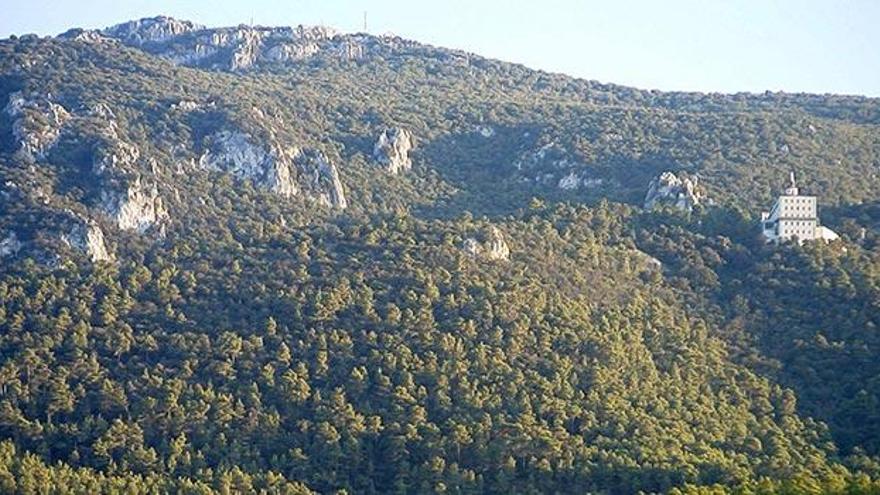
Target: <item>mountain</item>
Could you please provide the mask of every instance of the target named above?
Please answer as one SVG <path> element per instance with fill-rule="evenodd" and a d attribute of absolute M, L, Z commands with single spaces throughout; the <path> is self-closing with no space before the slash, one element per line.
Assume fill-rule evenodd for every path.
<path fill-rule="evenodd" d="M 880 489 L 879 241 L 876 233 L 880 151 L 880 99 L 840 95 L 664 93 L 582 80 L 393 37 L 338 33 L 327 28 L 210 27 L 158 16 L 97 30 L 72 29 L 56 37 L 21 36 L 0 41 L 0 330 L 0 482 L 4 491 L 143 492 L 389 493 L 474 492 L 877 493 Z M 768 208 L 794 168 L 804 188 L 819 196 L 821 218 L 843 237 L 829 244 L 766 246 L 759 238 L 759 211 Z"/>

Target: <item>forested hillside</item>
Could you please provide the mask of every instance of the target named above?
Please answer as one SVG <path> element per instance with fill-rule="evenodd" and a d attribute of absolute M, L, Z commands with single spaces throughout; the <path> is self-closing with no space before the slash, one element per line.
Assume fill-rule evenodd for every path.
<path fill-rule="evenodd" d="M 853 96 L 666 93 L 580 80 L 393 37 L 335 33 L 322 28 L 206 28 L 167 17 L 47 38 L 27 36 L 0 41 L 0 372 L 0 490 L 5 492 L 368 493 L 880 493 L 880 243 L 877 236 L 880 144 L 880 100 Z M 757 222 L 793 170 L 819 201 L 823 221 L 842 235 L 833 243 L 764 245 Z M 696 191 L 685 209 L 661 197 L 656 208 L 643 208 L 649 183 L 665 170 L 694 180 Z"/>

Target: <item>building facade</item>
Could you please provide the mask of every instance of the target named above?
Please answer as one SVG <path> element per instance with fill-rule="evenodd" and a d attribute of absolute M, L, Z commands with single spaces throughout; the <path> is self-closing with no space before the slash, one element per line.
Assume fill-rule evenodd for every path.
<path fill-rule="evenodd" d="M 790 174 L 790 184 L 778 198 L 770 212 L 763 212 L 761 224 L 763 235 L 767 241 L 777 243 L 794 240 L 800 243 L 819 239 L 827 241 L 837 239 L 838 235 L 831 230 L 820 225 L 817 213 L 817 203 L 816 196 L 808 195 L 802 195 L 796 184 L 794 173 Z"/>

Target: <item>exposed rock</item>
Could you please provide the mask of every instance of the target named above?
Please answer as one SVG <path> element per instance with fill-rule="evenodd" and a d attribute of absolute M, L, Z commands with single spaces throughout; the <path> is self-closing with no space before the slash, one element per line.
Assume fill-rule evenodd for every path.
<path fill-rule="evenodd" d="M 644 205 L 644 209 L 651 209 L 660 204 L 669 204 L 683 211 L 691 212 L 694 206 L 698 205 L 703 197 L 698 188 L 698 182 L 696 176 L 692 179 L 683 175 L 680 177 L 667 170 L 650 182 Z"/>
<path fill-rule="evenodd" d="M 551 142 L 544 145 L 537 150 L 527 152 L 522 154 L 513 165 L 519 170 L 534 168 L 544 168 L 548 167 L 559 168 L 568 168 L 578 163 L 570 159 L 566 150 L 555 142 Z"/>
<path fill-rule="evenodd" d="M 469 255 L 473 257 L 492 261 L 509 260 L 510 251 L 502 233 L 498 228 L 493 226 L 485 240 L 482 242 L 475 238 L 467 238 L 463 243 L 462 249 Z"/>
<path fill-rule="evenodd" d="M 274 155 L 261 146 L 252 143 L 250 136 L 239 131 L 231 131 L 225 130 L 217 133 L 210 138 L 210 148 L 199 158 L 199 164 L 202 168 L 230 173 L 242 179 L 251 180 L 256 185 L 267 188 L 279 194 L 289 196 L 297 194 L 298 187 L 291 177 L 290 165 L 293 153 L 282 149 L 276 149 L 279 155 Z"/>
<path fill-rule="evenodd" d="M 88 115 L 92 117 L 103 119 L 108 121 L 112 121 L 114 125 L 116 117 L 115 114 L 110 107 L 106 104 L 101 102 L 93 105 L 88 109 Z"/>
<path fill-rule="evenodd" d="M 106 137 L 110 138 L 109 142 L 105 143 L 94 150 L 93 159 L 93 173 L 100 176 L 104 175 L 110 171 L 128 171 L 133 170 L 136 163 L 140 158 L 140 150 L 135 145 L 119 139 L 115 135 L 115 125 L 111 125 L 108 130 L 114 134 Z"/>
<path fill-rule="evenodd" d="M 61 235 L 61 240 L 70 247 L 80 251 L 86 253 L 93 262 L 104 261 L 111 261 L 113 257 L 107 248 L 102 230 L 94 221 L 88 221 L 78 220 L 69 231 Z"/>
<path fill-rule="evenodd" d="M 239 178 L 250 180 L 256 185 L 285 196 L 292 196 L 302 192 L 308 197 L 328 206 L 344 209 L 347 205 L 337 169 L 321 151 L 310 149 L 286 148 L 273 143 L 270 149 L 254 144 L 249 136 L 239 131 L 227 131 L 218 132 L 210 140 L 210 148 L 200 157 L 199 164 L 202 168 L 230 173 Z"/>
<path fill-rule="evenodd" d="M 573 170 L 559 180 L 558 187 L 565 190 L 573 190 L 583 188 L 595 188 L 604 185 L 605 181 L 600 178 L 595 178 L 586 176 L 582 173 Z"/>
<path fill-rule="evenodd" d="M 60 38 L 68 40 L 89 43 L 98 43 L 111 41 L 115 42 L 116 41 L 103 35 L 100 30 L 74 28 L 58 36 Z"/>
<path fill-rule="evenodd" d="M 310 148 L 304 148 L 295 154 L 293 161 L 298 171 L 303 190 L 310 196 L 318 200 L 323 204 L 340 209 L 347 208 L 347 203 L 337 169 L 321 151 Z"/>
<path fill-rule="evenodd" d="M 241 31 L 241 41 L 233 51 L 230 66 L 230 70 L 238 70 L 250 68 L 256 61 L 261 49 L 263 33 L 252 29 L 246 29 Z"/>
<path fill-rule="evenodd" d="M 180 65 L 193 66 L 198 66 L 205 60 L 216 56 L 220 51 L 217 47 L 208 45 L 201 43 L 196 43 L 187 49 L 175 49 L 166 53 L 164 57 L 168 59 L 173 63 Z"/>
<path fill-rule="evenodd" d="M 470 64 L 470 57 L 464 52 L 436 49 L 394 36 L 374 36 L 363 34 L 340 34 L 328 27 L 270 27 L 241 25 L 232 27 L 206 29 L 192 23 L 164 17 L 137 20 L 102 30 L 102 35 L 142 49 L 178 64 L 218 70 L 241 71 L 268 64 L 293 63 L 319 56 L 337 60 L 360 60 L 370 56 L 385 56 L 395 53 L 411 53 L 436 59 L 439 63 L 465 65 Z"/>
<path fill-rule="evenodd" d="M 496 134 L 495 129 L 490 126 L 485 125 L 481 125 L 476 128 L 476 132 L 480 134 L 483 138 L 491 138 Z"/>
<path fill-rule="evenodd" d="M 373 155 L 376 160 L 385 167 L 388 172 L 394 174 L 411 169 L 412 163 L 409 157 L 409 152 L 413 147 L 413 139 L 412 135 L 408 130 L 400 128 L 389 128 L 382 132 L 374 146 Z"/>
<path fill-rule="evenodd" d="M 203 29 L 203 26 L 187 21 L 182 21 L 164 16 L 156 16 L 158 17 L 135 20 L 120 24 L 105 29 L 102 34 L 119 39 L 127 43 L 139 45 L 151 42 L 160 42 L 168 40 L 182 34 Z"/>
<path fill-rule="evenodd" d="M 12 131 L 21 151 L 32 158 L 43 158 L 45 154 L 56 142 L 66 121 L 70 119 L 70 114 L 64 107 L 45 98 L 28 99 L 19 91 L 10 95 L 5 111 L 13 120 Z"/>
<path fill-rule="evenodd" d="M 636 249 L 634 253 L 641 270 L 656 271 L 662 270 L 664 264 L 658 259 L 648 254 L 643 251 Z"/>
<path fill-rule="evenodd" d="M 272 62 L 281 63 L 291 61 L 300 61 L 312 57 L 320 51 L 320 47 L 316 42 L 304 40 L 305 41 L 290 43 L 280 43 L 271 47 L 265 51 L 264 56 L 268 61 Z"/>
<path fill-rule="evenodd" d="M 178 102 L 171 105 L 170 110 L 177 110 L 185 112 L 190 112 L 198 109 L 202 106 L 199 103 L 191 100 L 182 100 Z"/>
<path fill-rule="evenodd" d="M 333 47 L 332 51 L 336 57 L 347 60 L 359 60 L 365 58 L 367 50 L 365 45 L 360 39 L 347 38 L 340 43 Z"/>
<path fill-rule="evenodd" d="M 19 240 L 15 232 L 11 232 L 0 238 L 0 258 L 14 255 L 18 253 L 22 246 L 22 244 Z"/>
<path fill-rule="evenodd" d="M 156 185 L 145 186 L 138 176 L 126 189 L 124 193 L 116 193 L 104 191 L 102 195 L 102 208 L 116 223 L 121 230 L 134 230 L 140 233 L 144 233 L 153 226 L 159 224 L 168 219 L 168 213 L 160 196 Z"/>

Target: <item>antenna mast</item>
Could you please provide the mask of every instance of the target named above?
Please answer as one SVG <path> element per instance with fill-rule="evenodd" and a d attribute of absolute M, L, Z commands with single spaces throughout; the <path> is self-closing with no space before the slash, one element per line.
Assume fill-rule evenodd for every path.
<path fill-rule="evenodd" d="M 365 33 L 368 32 L 367 19 L 367 11 L 364 11 L 363 14 L 363 30 Z"/>

